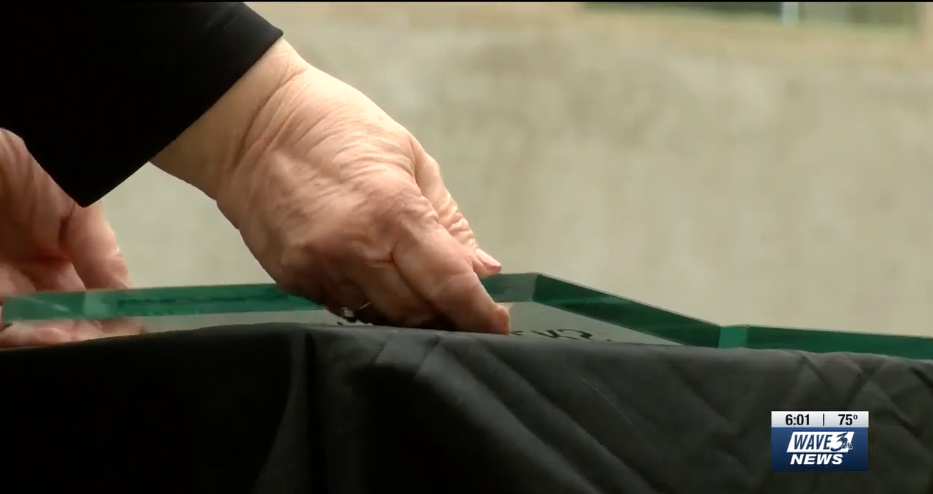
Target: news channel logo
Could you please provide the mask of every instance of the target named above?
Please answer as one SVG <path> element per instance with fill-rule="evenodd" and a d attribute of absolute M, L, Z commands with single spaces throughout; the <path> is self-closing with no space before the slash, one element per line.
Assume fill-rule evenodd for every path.
<path fill-rule="evenodd" d="M 785 472 L 800 471 L 866 471 L 868 467 L 868 438 L 869 414 L 866 410 L 861 412 L 793 411 L 773 411 L 771 419 L 771 467 L 773 471 Z"/>

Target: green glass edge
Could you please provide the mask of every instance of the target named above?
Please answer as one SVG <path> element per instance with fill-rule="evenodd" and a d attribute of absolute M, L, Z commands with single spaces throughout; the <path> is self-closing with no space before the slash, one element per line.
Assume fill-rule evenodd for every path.
<path fill-rule="evenodd" d="M 933 359 L 933 338 L 744 325 L 720 326 L 538 273 L 499 274 L 484 280 L 485 287 L 498 303 L 533 302 L 685 345 L 706 347 L 799 350 L 819 353 L 834 352 L 869 353 L 916 359 Z M 59 319 L 104 319 L 118 317 L 147 317 L 259 312 L 278 312 L 324 310 L 321 306 L 305 299 L 284 293 L 272 284 L 252 284 L 93 291 L 77 293 L 42 293 L 4 299 L 4 322 Z"/>
<path fill-rule="evenodd" d="M 117 317 L 148 317 L 260 312 L 279 312 L 325 310 L 321 306 L 305 299 L 284 293 L 273 284 L 252 284 L 93 291 L 77 293 L 42 293 L 18 297 L 9 297 L 4 300 L 4 320 L 8 322 L 60 319 L 105 319 Z M 718 341 L 718 326 L 672 313 L 627 299 L 594 290 L 538 273 L 499 274 L 484 280 L 484 285 L 495 301 L 502 303 L 533 302 L 682 344 L 701 346 L 715 346 Z"/>
<path fill-rule="evenodd" d="M 933 359 L 933 338 L 914 336 L 905 336 L 806 329 L 798 328 L 784 328 L 748 325 L 723 326 L 719 348 L 783 349 L 805 351 L 816 353 L 844 352 L 874 354 L 905 358 L 926 360 Z"/>
<path fill-rule="evenodd" d="M 321 306 L 302 298 L 288 295 L 272 284 L 172 287 L 120 290 L 94 290 L 86 292 L 39 293 L 26 296 L 4 298 L 3 321 L 30 321 L 60 319 L 105 319 L 117 317 L 147 317 L 276 311 L 322 310 Z"/>
<path fill-rule="evenodd" d="M 230 285 L 174 287 L 120 290 L 96 290 L 85 292 L 38 293 L 25 296 L 14 296 L 5 298 L 3 304 L 3 321 L 33 321 L 57 319 L 105 319 L 117 317 L 147 317 L 259 312 L 282 312 L 324 310 L 320 305 L 300 297 L 290 295 L 282 291 L 275 284 L 251 284 L 247 285 Z M 489 278 L 483 282 L 493 298 L 500 303 L 531 301 L 535 284 L 535 274 L 505 274 Z"/>
<path fill-rule="evenodd" d="M 668 311 L 628 299 L 602 292 L 552 277 L 538 274 L 536 280 L 533 301 L 545 305 L 650 335 L 684 345 L 710 347 L 718 346 L 721 327 L 715 324 Z"/>

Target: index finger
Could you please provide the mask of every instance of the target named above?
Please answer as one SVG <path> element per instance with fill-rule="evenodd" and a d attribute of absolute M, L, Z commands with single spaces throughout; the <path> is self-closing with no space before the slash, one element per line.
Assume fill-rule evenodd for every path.
<path fill-rule="evenodd" d="M 77 209 L 68 222 L 63 238 L 65 248 L 78 275 L 83 281 L 87 289 L 124 289 L 130 287 L 129 271 L 126 263 L 119 249 L 115 235 L 104 213 L 103 207 L 98 203 L 85 208 Z"/>
<path fill-rule="evenodd" d="M 453 238 L 438 221 L 425 221 L 420 232 L 413 231 L 397 245 L 394 260 L 402 275 L 413 289 L 459 329 L 474 332 L 505 334 L 509 333 L 509 315 L 507 310 L 495 303 L 474 271 L 472 261 L 457 240 Z"/>

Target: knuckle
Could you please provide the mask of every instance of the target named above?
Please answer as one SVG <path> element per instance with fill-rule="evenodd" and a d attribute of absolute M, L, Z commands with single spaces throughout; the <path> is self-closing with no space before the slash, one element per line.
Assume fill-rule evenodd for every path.
<path fill-rule="evenodd" d="M 311 254 L 312 250 L 309 245 L 303 242 L 294 241 L 283 247 L 278 258 L 277 265 L 268 271 L 283 289 L 289 292 L 306 296 L 311 295 L 312 280 L 317 279 L 318 269 L 315 256 Z"/>
<path fill-rule="evenodd" d="M 402 244 L 407 245 L 417 240 L 428 225 L 437 224 L 439 220 L 437 214 L 425 198 L 415 191 L 403 190 L 381 191 L 372 195 L 357 216 L 359 227 L 370 241 L 390 250 L 397 248 Z"/>
<path fill-rule="evenodd" d="M 280 254 L 278 265 L 279 269 L 285 273 L 294 273 L 307 270 L 308 258 L 304 243 L 291 242 L 283 247 Z"/>
<path fill-rule="evenodd" d="M 393 218 L 403 221 L 423 218 L 427 214 L 433 210 L 417 189 L 411 187 L 407 187 L 403 189 L 390 191 L 385 191 L 375 196 L 376 200 L 372 202 L 373 206 L 378 208 L 378 214 L 384 217 Z"/>

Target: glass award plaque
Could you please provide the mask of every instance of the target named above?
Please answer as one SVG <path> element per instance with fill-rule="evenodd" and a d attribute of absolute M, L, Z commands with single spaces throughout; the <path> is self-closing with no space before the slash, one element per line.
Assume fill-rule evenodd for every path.
<path fill-rule="evenodd" d="M 133 319 L 151 332 L 194 329 L 223 325 L 282 322 L 321 325 L 359 325 L 341 319 L 313 302 L 284 293 L 272 284 L 208 286 L 95 291 L 68 293 L 42 293 L 4 298 L 3 304 L 3 322 L 25 324 L 64 320 L 89 320 L 98 321 Z M 681 345 L 717 347 L 720 339 L 720 326 L 539 274 L 499 274 L 483 281 L 494 300 L 510 307 L 512 335 L 520 337 L 622 342 L 644 344 Z"/>

